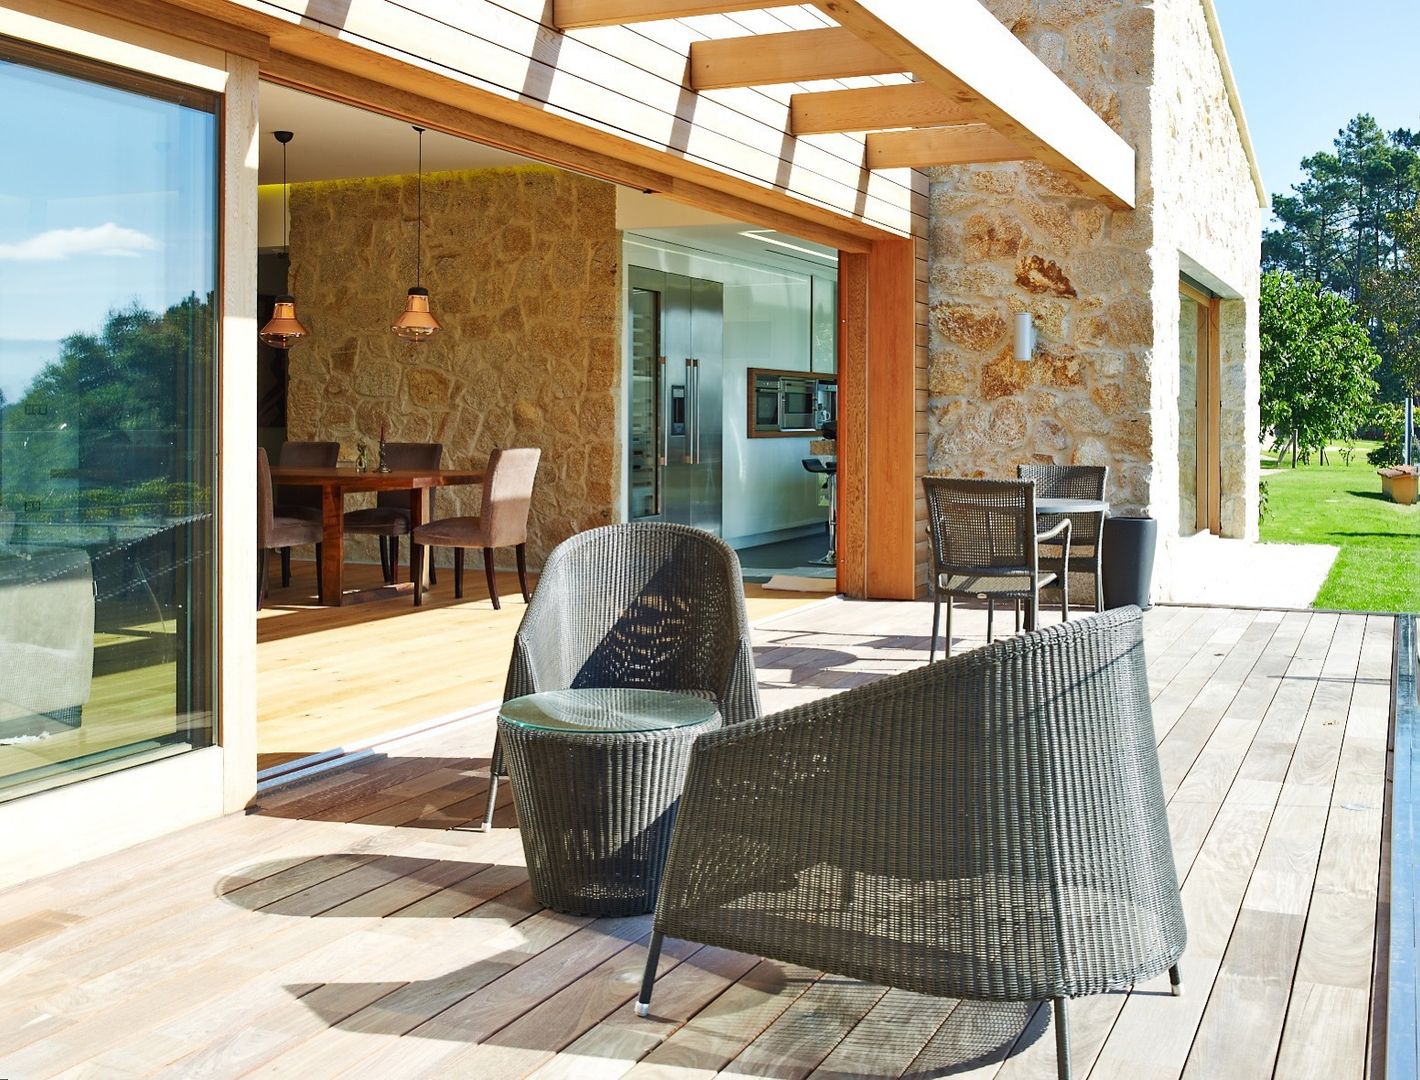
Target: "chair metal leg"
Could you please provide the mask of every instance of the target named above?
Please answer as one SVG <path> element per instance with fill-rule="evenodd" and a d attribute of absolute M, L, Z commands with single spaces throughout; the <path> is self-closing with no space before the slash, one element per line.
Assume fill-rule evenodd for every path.
<path fill-rule="evenodd" d="M 946 598 L 946 614 L 944 632 L 944 642 L 943 646 L 944 658 L 950 658 L 952 648 L 953 598 L 949 593 Z"/>
<path fill-rule="evenodd" d="M 291 549 L 288 547 L 280 549 L 281 572 L 282 588 L 289 588 L 291 583 Z"/>
<path fill-rule="evenodd" d="M 1101 566 L 1097 563 L 1095 569 L 1095 610 L 1098 612 L 1104 612 Z"/>
<path fill-rule="evenodd" d="M 526 542 L 516 545 L 515 550 L 518 576 L 521 592 L 525 603 L 529 603 L 531 597 L 527 577 L 526 554 Z"/>
<path fill-rule="evenodd" d="M 939 627 L 940 609 L 941 604 L 940 599 L 934 592 L 933 599 L 933 608 L 931 642 L 929 652 L 929 663 L 933 662 L 935 658 L 935 652 L 937 647 Z"/>
<path fill-rule="evenodd" d="M 649 1016 L 651 998 L 664 936 L 661 932 L 655 931 L 652 936 L 648 949 L 647 961 L 643 976 L 642 986 L 635 1008 L 637 1015 L 644 1018 Z"/>
<path fill-rule="evenodd" d="M 994 641 L 994 600 L 988 597 L 988 613 L 987 640 L 988 644 Z"/>
<path fill-rule="evenodd" d="M 383 579 L 387 584 L 392 583 L 392 579 L 390 570 L 388 538 L 384 536 L 379 536 L 378 540 L 380 560 Z"/>
<path fill-rule="evenodd" d="M 1055 1025 L 1055 1036 L 1057 1056 L 1057 1072 L 1059 1080 L 1071 1080 L 1072 1073 L 1071 1068 L 1067 1000 L 1063 998 L 1056 998 L 1052 1001 Z"/>
<path fill-rule="evenodd" d="M 422 607 L 423 577 L 423 569 L 426 550 L 425 546 L 411 542 L 411 574 L 413 587 L 414 607 Z"/>
<path fill-rule="evenodd" d="M 480 827 L 480 831 L 487 832 L 491 831 L 499 782 L 497 773 L 490 765 L 490 778 L 488 796 L 485 815 L 484 819 Z M 496 761 L 497 755 L 495 746 L 494 758 Z"/>
<path fill-rule="evenodd" d="M 465 550 L 457 546 L 454 550 L 454 573 L 455 599 L 463 599 L 463 585 Z"/>
<path fill-rule="evenodd" d="M 1181 974 L 1180 964 L 1175 964 L 1169 969 L 1170 989 L 1172 996 L 1178 997 L 1182 995 Z"/>
<path fill-rule="evenodd" d="M 400 542 L 397 536 L 389 537 L 389 565 L 390 573 L 389 582 L 392 584 L 398 583 L 399 557 Z"/>
<path fill-rule="evenodd" d="M 1062 622 L 1069 620 L 1069 590 L 1068 575 L 1063 575 L 1061 581 L 1061 608 Z"/>
<path fill-rule="evenodd" d="M 322 543 L 315 543 L 315 554 L 317 589 L 318 603 L 325 604 L 323 564 L 323 547 Z"/>
<path fill-rule="evenodd" d="M 498 610 L 502 609 L 498 593 L 495 576 L 494 553 L 492 548 L 483 548 L 483 554 L 487 583 L 493 609 Z"/>
<path fill-rule="evenodd" d="M 1015 632 L 1020 634 L 1022 627 L 1022 616 L 1021 601 L 1017 600 L 1013 602 L 1014 614 Z"/>
<path fill-rule="evenodd" d="M 1037 630 L 1039 623 L 1039 594 L 1026 601 L 1026 611 L 1025 628 L 1028 632 Z"/>

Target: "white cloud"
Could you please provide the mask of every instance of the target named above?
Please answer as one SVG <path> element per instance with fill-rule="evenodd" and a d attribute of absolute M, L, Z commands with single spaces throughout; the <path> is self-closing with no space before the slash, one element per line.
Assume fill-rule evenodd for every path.
<path fill-rule="evenodd" d="M 145 233 L 109 222 L 99 226 L 49 230 L 17 243 L 0 245 L 0 261 L 60 261 L 75 256 L 93 255 L 119 257 L 137 257 L 141 252 L 157 250 L 160 246 L 158 241 Z"/>

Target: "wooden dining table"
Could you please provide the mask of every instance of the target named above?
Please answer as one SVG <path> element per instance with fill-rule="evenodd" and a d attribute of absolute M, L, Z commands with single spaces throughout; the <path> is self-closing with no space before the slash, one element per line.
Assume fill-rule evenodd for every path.
<path fill-rule="evenodd" d="M 321 489 L 322 559 L 322 589 L 325 606 L 336 606 L 393 596 L 412 589 L 412 583 L 346 593 L 343 585 L 344 553 L 344 496 L 350 492 L 410 491 L 411 532 L 428 519 L 429 491 L 438 487 L 481 484 L 485 476 L 485 469 L 403 469 L 384 472 L 337 467 L 319 468 L 275 465 L 270 471 L 273 484 L 315 487 Z"/>

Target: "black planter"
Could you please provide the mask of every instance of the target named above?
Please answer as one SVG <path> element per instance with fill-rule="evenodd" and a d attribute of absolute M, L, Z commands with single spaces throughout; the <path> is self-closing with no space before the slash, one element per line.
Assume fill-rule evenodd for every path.
<path fill-rule="evenodd" d="M 1150 607 L 1150 591 L 1157 538 L 1157 522 L 1149 517 L 1107 517 L 1104 523 L 1101 554 L 1103 599 L 1106 610 L 1132 605 L 1145 609 Z"/>

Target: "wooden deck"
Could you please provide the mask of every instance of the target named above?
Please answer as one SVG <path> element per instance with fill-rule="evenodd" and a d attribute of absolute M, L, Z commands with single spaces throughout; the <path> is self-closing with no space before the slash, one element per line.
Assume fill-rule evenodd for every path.
<path fill-rule="evenodd" d="M 650 919 L 584 919 L 542 910 L 528 892 L 519 837 L 505 801 L 489 835 L 464 828 L 480 818 L 492 724 L 486 718 L 446 727 L 377 761 L 263 797 L 260 812 L 210 823 L 0 894 L 0 1077 L 265 1076 L 628 1078 L 956 1076 L 1014 1078 L 1055 1076 L 1048 1010 L 938 1001 L 711 948 L 668 942 L 651 1021 L 632 1015 Z M 1363 1077 L 1367 1067 L 1393 628 L 1393 617 L 1160 607 L 1146 616 L 1152 692 L 1190 936 L 1183 998 L 1169 998 L 1161 982 L 1074 1003 L 1072 1031 L 1076 1077 Z M 833 602 L 787 613 L 756 631 L 766 704 L 774 708 L 922 663 L 931 610 L 925 605 Z M 985 620 L 968 614 L 957 626 L 979 634 Z"/>

